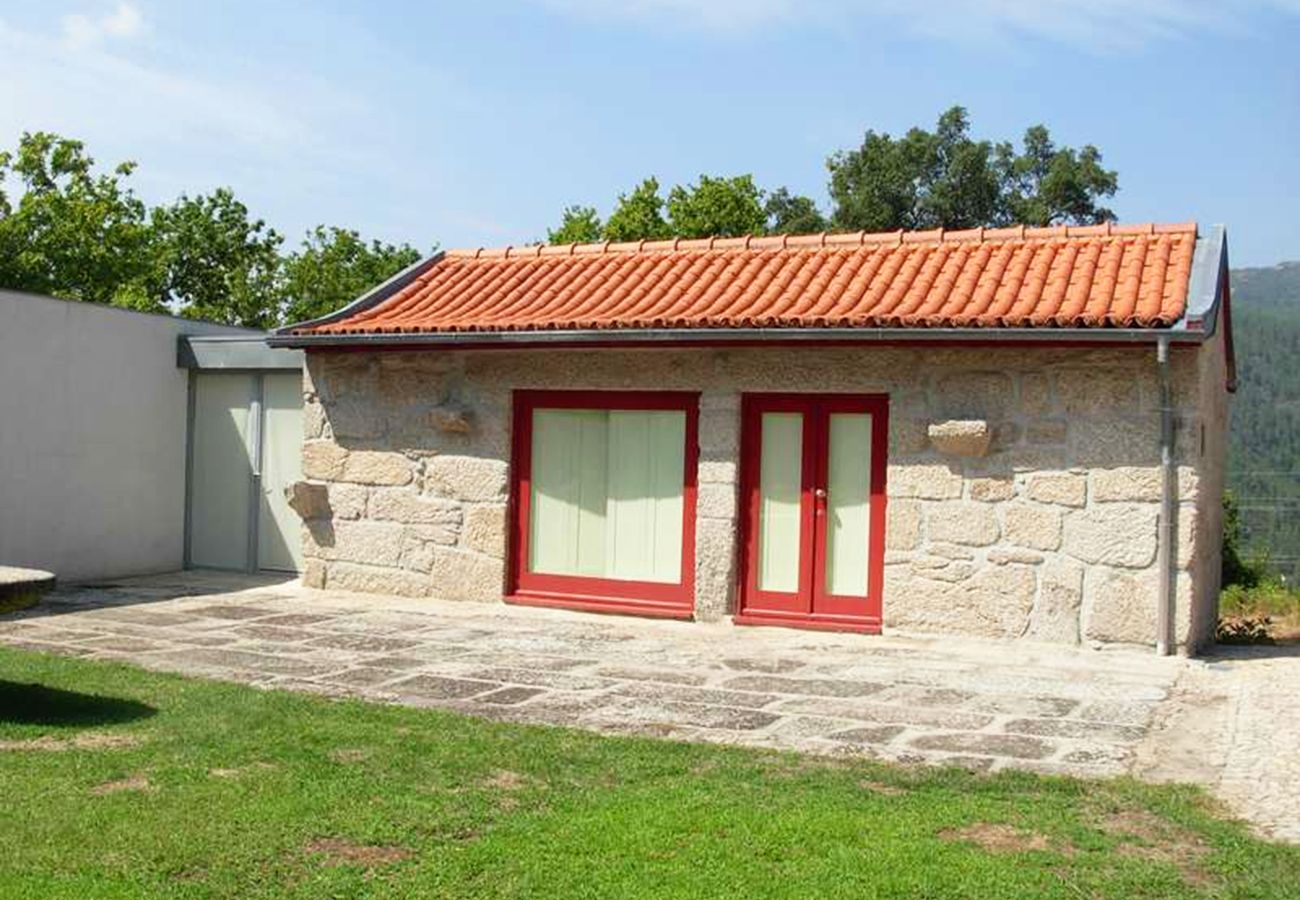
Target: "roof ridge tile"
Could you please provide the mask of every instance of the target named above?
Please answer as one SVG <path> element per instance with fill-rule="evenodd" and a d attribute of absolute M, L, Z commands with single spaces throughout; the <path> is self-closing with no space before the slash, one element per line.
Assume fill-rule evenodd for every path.
<path fill-rule="evenodd" d="M 948 243 L 953 242 L 998 242 L 1008 240 L 1052 240 L 1103 237 L 1197 233 L 1197 222 L 1188 221 L 1177 223 L 1145 223 L 1119 224 L 1108 222 L 1090 225 L 1065 224 L 1048 226 L 1014 225 L 994 228 L 980 227 L 955 230 L 948 229 L 838 232 L 723 237 L 719 236 L 614 242 L 610 241 L 552 245 L 536 243 L 520 246 L 455 248 L 444 251 L 446 258 L 509 259 L 522 257 L 569 256 L 602 253 L 691 252 L 816 248 L 847 245 Z"/>

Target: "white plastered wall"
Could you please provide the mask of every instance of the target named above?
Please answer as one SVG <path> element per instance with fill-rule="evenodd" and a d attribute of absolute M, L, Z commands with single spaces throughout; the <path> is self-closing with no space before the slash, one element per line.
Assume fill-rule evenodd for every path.
<path fill-rule="evenodd" d="M 250 333 L 239 329 L 0 290 L 0 563 L 48 569 L 64 580 L 100 579 L 180 569 L 183 559 L 187 370 L 177 367 L 177 337 L 182 334 Z"/>

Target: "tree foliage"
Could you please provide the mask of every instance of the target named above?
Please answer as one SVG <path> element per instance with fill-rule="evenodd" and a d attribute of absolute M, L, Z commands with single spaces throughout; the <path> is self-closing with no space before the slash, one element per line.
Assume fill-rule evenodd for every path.
<path fill-rule="evenodd" d="M 620 195 L 615 208 L 604 225 L 602 238 L 612 241 L 655 240 L 672 236 L 670 227 L 664 216 L 664 201 L 659 192 L 659 182 L 655 177 L 644 179 L 631 193 Z"/>
<path fill-rule="evenodd" d="M 136 164 L 122 161 L 109 172 L 95 174 L 94 161 L 80 142 L 44 132 L 22 134 L 16 152 L 0 152 L 0 186 L 15 180 L 20 192 L 11 200 L 7 191 L 0 191 L 0 287 L 156 311 L 162 310 L 164 293 L 155 261 L 154 235 L 145 206 L 125 184 Z"/>
<path fill-rule="evenodd" d="M 422 257 L 418 250 L 406 244 L 395 245 L 373 240 L 367 243 L 356 231 L 333 227 L 318 226 L 307 235 L 298 250 L 284 258 L 282 291 L 288 299 L 285 321 L 297 322 L 322 316 L 339 308 L 400 271 L 412 265 Z"/>
<path fill-rule="evenodd" d="M 995 149 L 994 168 L 999 180 L 1001 223 L 1021 223 L 1039 226 L 1114 221 L 1114 212 L 1098 203 L 1101 198 L 1113 196 L 1118 188 L 1117 172 L 1102 168 L 1100 151 L 1090 144 L 1079 150 L 1055 147 L 1045 126 L 1035 125 L 1026 130 L 1021 154 L 1016 154 L 1010 144 L 999 144 Z"/>
<path fill-rule="evenodd" d="M 755 185 L 751 175 L 742 175 L 729 178 L 701 175 L 698 184 L 672 187 L 667 202 L 669 226 L 672 236 L 685 238 L 722 237 L 734 237 L 763 234 L 766 230 L 767 216 L 763 203 L 763 192 Z"/>
<path fill-rule="evenodd" d="M 1079 150 L 1054 145 L 1046 126 L 1036 125 L 1026 130 L 1021 151 L 1009 143 L 972 139 L 967 111 L 956 105 L 942 114 L 933 132 L 915 127 L 899 138 L 869 130 L 859 148 L 833 154 L 828 161 L 834 226 L 843 230 L 951 229 L 1018 224 L 1040 226 L 1067 223 L 1086 224 L 1114 220 L 1114 213 L 1099 202 L 1118 191 L 1117 174 L 1101 166 L 1101 153 L 1091 144 Z"/>
<path fill-rule="evenodd" d="M 547 242 L 551 244 L 566 244 L 595 242 L 601 240 L 604 232 L 603 225 L 595 208 L 586 206 L 574 205 L 566 208 L 563 212 L 560 227 L 547 231 Z"/>
<path fill-rule="evenodd" d="M 406 244 L 367 243 L 355 231 L 317 226 L 295 253 L 282 254 L 283 237 L 249 212 L 227 187 L 203 196 L 181 195 L 175 202 L 150 209 L 128 187 L 135 164 L 127 161 L 100 173 L 81 142 L 41 132 L 23 135 L 15 152 L 0 152 L 0 287 L 87 301 L 114 304 L 152 312 L 168 312 L 230 324 L 264 328 L 330 312 L 419 259 L 418 252 Z"/>
<path fill-rule="evenodd" d="M 829 224 L 812 199 L 805 196 L 792 194 L 787 188 L 781 187 L 771 193 L 766 199 L 764 210 L 767 220 L 768 234 L 808 234 L 826 231 Z"/>
<path fill-rule="evenodd" d="M 270 328 L 279 323 L 279 247 L 284 239 L 261 220 L 251 219 L 246 206 L 227 188 L 219 188 L 209 196 L 181 197 L 173 204 L 155 209 L 152 218 L 160 263 L 167 292 L 183 316 L 255 328 Z"/>
<path fill-rule="evenodd" d="M 559 227 L 548 231 L 548 243 L 557 244 L 601 241 L 628 241 L 676 238 L 728 237 L 824 230 L 826 221 L 810 198 L 793 194 L 783 187 L 769 195 L 755 184 L 753 176 L 746 174 L 732 177 L 701 175 L 697 183 L 671 187 L 666 200 L 661 194 L 659 181 L 653 177 L 646 178 L 630 192 L 621 194 L 608 220 L 603 223 L 594 207 L 576 205 L 565 208 Z"/>
<path fill-rule="evenodd" d="M 1223 509 L 1223 536 L 1221 560 L 1221 584 L 1224 588 L 1234 585 L 1250 588 L 1256 587 L 1260 581 L 1260 572 L 1246 560 L 1242 545 L 1242 527 L 1239 506 L 1232 491 L 1224 491 L 1222 503 Z"/>
<path fill-rule="evenodd" d="M 697 184 L 671 187 L 665 203 L 655 178 L 647 178 L 632 192 L 620 196 L 613 212 L 603 226 L 595 207 L 573 205 L 565 210 L 560 226 L 547 234 L 551 243 L 605 239 L 619 241 L 659 238 L 814 233 L 829 230 L 961 229 L 982 226 L 1094 223 L 1113 220 L 1115 214 L 1101 202 L 1119 189 L 1116 172 L 1103 168 L 1100 150 L 1090 144 L 1078 149 L 1056 146 L 1047 128 L 1038 124 L 1027 129 L 1020 145 L 972 138 L 968 111 L 956 105 L 941 115 L 932 131 L 917 127 L 898 138 L 868 130 L 860 147 L 834 153 L 827 160 L 831 214 L 825 215 L 813 200 L 782 187 L 769 192 L 757 185 L 751 175 L 702 176 Z"/>

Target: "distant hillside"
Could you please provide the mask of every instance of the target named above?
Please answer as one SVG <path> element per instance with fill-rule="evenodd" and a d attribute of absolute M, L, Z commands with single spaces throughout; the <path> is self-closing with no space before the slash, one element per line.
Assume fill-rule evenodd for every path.
<path fill-rule="evenodd" d="M 1232 309 L 1239 387 L 1233 402 L 1229 450 L 1229 486 L 1239 499 L 1248 549 L 1268 548 L 1278 569 L 1300 579 L 1300 262 L 1287 262 L 1274 267 L 1234 269 L 1231 274 Z"/>

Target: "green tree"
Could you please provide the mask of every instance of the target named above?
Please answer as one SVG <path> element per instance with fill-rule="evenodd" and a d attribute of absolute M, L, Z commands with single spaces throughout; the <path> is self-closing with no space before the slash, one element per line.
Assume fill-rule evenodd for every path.
<path fill-rule="evenodd" d="M 81 142 L 42 132 L 23 135 L 16 152 L 0 154 L 0 287 L 161 312 L 176 310 L 186 316 L 251 327 L 270 328 L 286 318 L 297 321 L 330 312 L 419 259 L 420 254 L 410 246 L 363 241 L 354 230 L 319 227 L 309 233 L 298 251 L 282 257 L 283 237 L 249 212 L 228 188 L 193 197 L 182 194 L 174 203 L 149 210 L 126 185 L 135 163 L 124 162 L 108 173 L 97 173 Z"/>
<path fill-rule="evenodd" d="M 576 205 L 565 208 L 559 228 L 548 230 L 548 242 L 554 244 L 603 240 L 620 241 L 649 240 L 677 237 L 691 238 L 809 232 L 825 231 L 827 223 L 810 198 L 792 194 L 784 187 L 769 196 L 747 174 L 730 177 L 701 176 L 697 183 L 672 187 L 666 202 L 660 194 L 657 178 L 647 178 L 631 192 L 620 196 L 615 210 L 603 225 L 596 210 L 591 207 Z"/>
<path fill-rule="evenodd" d="M 560 226 L 556 229 L 547 231 L 547 243 L 554 244 L 590 243 L 601 240 L 603 230 L 601 221 L 595 208 L 578 205 L 573 205 L 564 209 Z"/>
<path fill-rule="evenodd" d="M 900 138 L 868 130 L 859 149 L 838 152 L 828 159 L 834 226 L 839 229 L 876 231 L 897 229 L 960 228 L 1020 223 L 1034 225 L 1101 222 L 1115 218 L 1099 201 L 1117 192 L 1117 173 L 1101 167 L 1101 153 L 1090 144 L 1079 150 L 1055 147 L 1045 126 L 1033 126 L 1025 132 L 1022 152 L 1008 142 L 995 144 L 971 138 L 969 118 L 965 109 L 956 105 L 941 115 L 933 132 L 914 127 Z"/>
<path fill-rule="evenodd" d="M 672 236 L 685 238 L 732 237 L 763 234 L 768 217 L 763 205 L 764 193 L 754 183 L 751 175 L 742 175 L 729 178 L 701 175 L 698 184 L 672 187 L 667 203 L 669 228 Z"/>
<path fill-rule="evenodd" d="M 1023 153 L 1017 154 L 1009 143 L 998 144 L 995 154 L 994 169 L 998 174 L 1002 222 L 1041 226 L 1063 223 L 1096 223 L 1115 220 L 1112 210 L 1097 204 L 1100 198 L 1113 196 L 1118 188 L 1117 172 L 1102 168 L 1100 151 L 1090 144 L 1079 150 L 1055 147 L 1046 126 L 1036 125 L 1025 132 Z"/>
<path fill-rule="evenodd" d="M 673 236 L 670 227 L 663 214 L 664 200 L 659 194 L 659 183 L 655 177 L 648 177 L 629 194 L 620 194 L 617 205 L 604 225 L 604 238 L 613 241 L 655 240 Z"/>
<path fill-rule="evenodd" d="M 356 231 L 321 225 L 309 232 L 298 250 L 283 259 L 281 289 L 287 300 L 286 322 L 299 322 L 325 315 L 347 304 L 368 290 L 418 261 L 422 256 L 416 249 L 406 244 L 395 245 L 373 240 L 367 244 Z"/>
<path fill-rule="evenodd" d="M 838 152 L 828 159 L 834 225 L 839 229 L 875 231 L 939 227 L 965 228 L 993 222 L 997 209 L 997 179 L 989 164 L 992 151 L 990 143 L 973 141 L 969 136 L 969 123 L 965 110 L 955 106 L 942 115 L 934 132 L 912 127 L 901 139 L 868 130 L 860 149 Z"/>
<path fill-rule="evenodd" d="M 81 142 L 45 132 L 23 133 L 16 152 L 0 153 L 0 187 L 12 176 L 20 187 L 15 201 L 0 191 L 0 286 L 78 300 L 109 303 L 150 311 L 164 311 L 164 293 L 156 263 L 154 236 L 145 207 L 125 183 L 135 168 L 134 162 L 121 162 L 109 172 L 96 174 L 94 162 Z"/>
<path fill-rule="evenodd" d="M 278 324 L 281 305 L 278 292 L 279 248 L 284 239 L 260 219 L 251 219 L 247 207 L 227 188 L 219 188 L 210 196 L 181 197 L 171 205 L 154 209 L 153 221 L 166 291 L 184 316 L 255 328 L 268 328 Z"/>
<path fill-rule="evenodd" d="M 812 199 L 801 195 L 794 195 L 784 186 L 769 194 L 764 206 L 767 222 L 767 232 L 771 234 L 808 234 L 826 231 L 829 224 Z"/>

